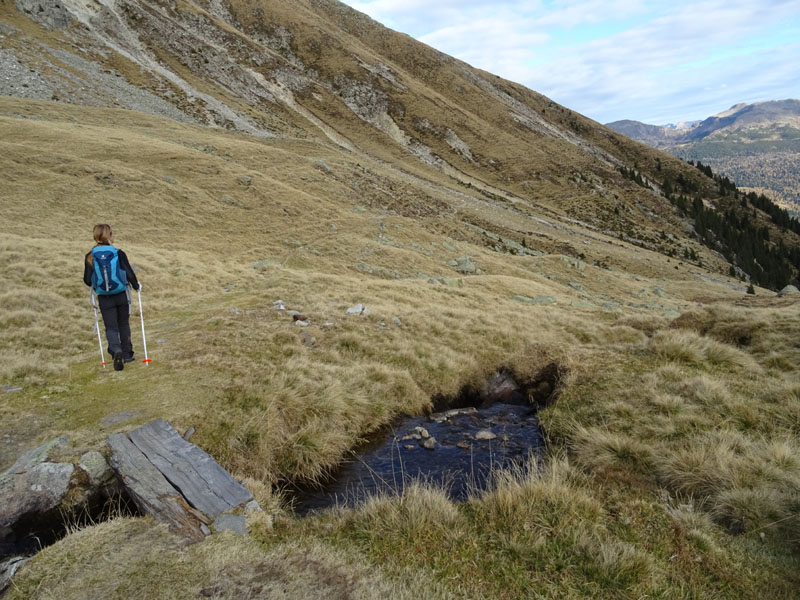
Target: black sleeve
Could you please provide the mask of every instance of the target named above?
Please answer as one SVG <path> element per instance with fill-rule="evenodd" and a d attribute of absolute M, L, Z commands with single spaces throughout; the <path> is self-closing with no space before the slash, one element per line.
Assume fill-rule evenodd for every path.
<path fill-rule="evenodd" d="M 130 264 L 126 255 L 122 250 L 118 250 L 118 254 L 120 266 L 125 270 L 127 276 L 127 280 L 134 290 L 138 290 L 139 284 L 133 269 Z"/>
<path fill-rule="evenodd" d="M 84 274 L 83 278 L 84 282 L 87 286 L 91 286 L 91 279 L 93 271 L 93 266 L 89 262 L 89 257 L 91 252 L 87 253 L 84 259 Z"/>

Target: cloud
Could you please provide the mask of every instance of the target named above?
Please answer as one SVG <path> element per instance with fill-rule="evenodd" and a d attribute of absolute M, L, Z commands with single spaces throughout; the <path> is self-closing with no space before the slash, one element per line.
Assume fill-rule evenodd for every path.
<path fill-rule="evenodd" d="M 431 0 L 354 0 L 348 3 L 386 25 L 410 34 L 433 47 L 483 69 L 521 83 L 599 121 L 631 118 L 653 122 L 706 117 L 712 105 L 715 111 L 738 102 L 800 96 L 800 80 L 793 65 L 800 64 L 800 49 L 794 40 L 800 40 L 800 3 L 794 0 L 563 0 L 541 1 Z"/>

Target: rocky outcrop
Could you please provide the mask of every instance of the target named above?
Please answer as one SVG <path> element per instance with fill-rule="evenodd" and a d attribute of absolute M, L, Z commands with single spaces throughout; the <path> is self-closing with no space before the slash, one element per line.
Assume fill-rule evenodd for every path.
<path fill-rule="evenodd" d="M 72 464 L 51 462 L 47 459 L 52 450 L 64 445 L 67 441 L 67 437 L 60 437 L 49 441 L 25 453 L 8 469 L 0 475 L 0 556 L 11 555 L 36 523 L 45 520 L 63 505 L 75 469 Z"/>
<path fill-rule="evenodd" d="M 38 23 L 49 29 L 62 29 L 68 27 L 72 21 L 72 16 L 60 0 L 15 0 L 16 7 L 22 12 Z"/>

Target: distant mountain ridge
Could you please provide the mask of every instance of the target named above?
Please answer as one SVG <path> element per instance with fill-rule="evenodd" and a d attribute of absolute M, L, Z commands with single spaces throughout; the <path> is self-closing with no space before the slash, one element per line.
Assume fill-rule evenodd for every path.
<path fill-rule="evenodd" d="M 633 120 L 621 120 L 607 123 L 606 126 L 622 134 L 655 147 L 664 148 L 698 141 L 719 132 L 727 133 L 752 128 L 770 128 L 784 126 L 800 129 L 800 100 L 794 99 L 762 102 L 751 104 L 742 103 L 734 105 L 729 109 L 700 121 L 690 122 L 683 121 L 677 124 L 659 125 L 652 125 Z"/>
<path fill-rule="evenodd" d="M 630 120 L 624 120 L 608 123 L 608 127 L 627 136 L 686 160 L 700 161 L 711 166 L 713 170 L 729 177 L 741 187 L 768 195 L 796 216 L 800 215 L 800 100 L 788 99 L 750 104 L 740 103 L 727 110 L 681 129 L 675 125 L 657 126 Z"/>

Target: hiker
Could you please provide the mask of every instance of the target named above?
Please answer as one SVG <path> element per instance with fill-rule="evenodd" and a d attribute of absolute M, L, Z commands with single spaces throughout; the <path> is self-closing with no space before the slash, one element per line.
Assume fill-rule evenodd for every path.
<path fill-rule="evenodd" d="M 121 371 L 125 363 L 133 362 L 134 358 L 129 320 L 130 308 L 129 284 L 135 291 L 141 288 L 125 253 L 113 246 L 114 235 L 109 224 L 98 224 L 93 227 L 93 235 L 96 246 L 86 254 L 84 265 L 84 281 L 96 294 L 105 327 L 109 353 L 113 358 L 114 370 Z"/>

